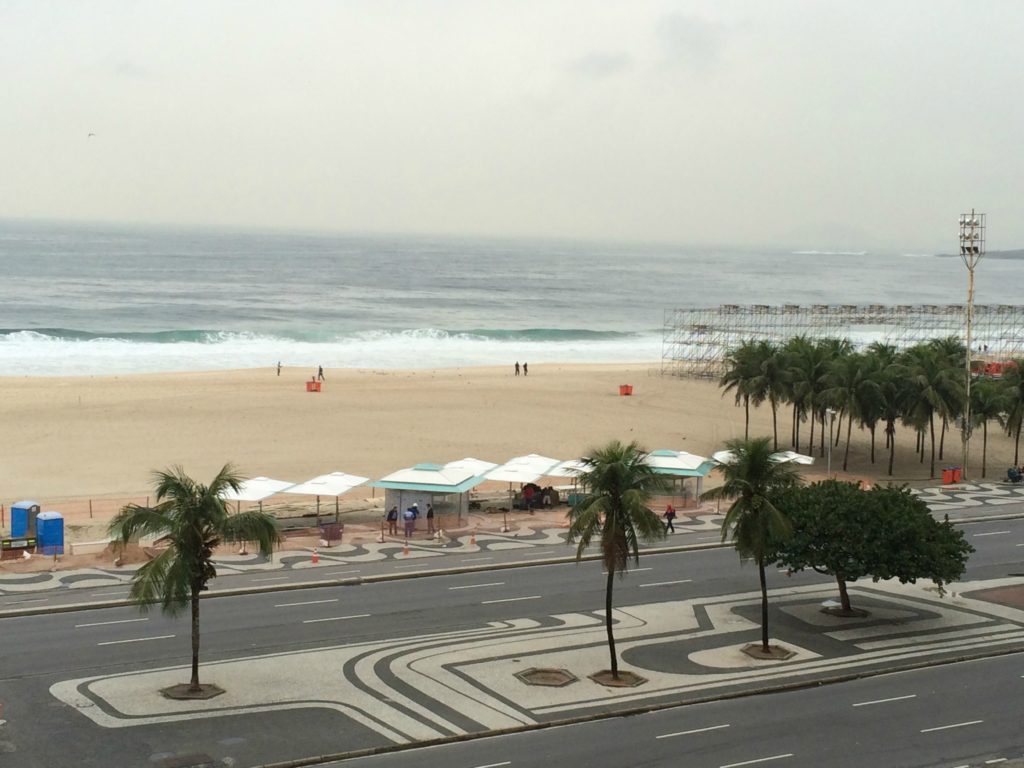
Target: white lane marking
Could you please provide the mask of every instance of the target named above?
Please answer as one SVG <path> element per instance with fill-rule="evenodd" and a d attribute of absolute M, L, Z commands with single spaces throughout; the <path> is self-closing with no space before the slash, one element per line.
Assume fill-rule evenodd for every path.
<path fill-rule="evenodd" d="M 411 563 L 407 564 L 402 564 L 396 565 L 393 567 L 398 568 L 423 567 L 424 567 L 428 564 L 426 563 Z"/>
<path fill-rule="evenodd" d="M 719 768 L 737 768 L 740 766 L 744 766 L 792 757 L 794 756 L 794 753 L 787 753 L 778 755 L 734 763 L 724 765 Z"/>
<path fill-rule="evenodd" d="M 157 636 L 122 640 L 99 642 L 96 646 L 105 646 L 117 644 L 135 643 L 155 640 L 168 639 L 176 637 L 173 633 L 169 635 Z"/>
<path fill-rule="evenodd" d="M 662 739 L 685 735 L 689 735 L 693 734 L 722 729 L 730 727 L 729 723 L 720 725 L 713 726 L 672 733 L 659 735 L 654 738 L 658 739 Z"/>
<path fill-rule="evenodd" d="M 43 602 L 47 601 L 49 598 L 43 598 L 27 599 L 21 600 L 11 601 L 7 604 L 9 605 L 24 604 L 28 603 Z"/>
<path fill-rule="evenodd" d="M 358 614 L 354 615 L 305 620 L 301 623 L 305 624 L 327 622 L 361 618 L 369 617 L 371 614 Z"/>
<path fill-rule="evenodd" d="M 662 586 L 689 583 L 693 580 L 689 579 L 682 579 L 684 580 L 669 581 L 641 584 L 639 586 L 640 588 Z"/>
<path fill-rule="evenodd" d="M 521 553 L 521 556 L 531 556 L 545 554 L 550 554 L 555 550 L 541 550 L 537 551 L 532 551 Z"/>
<path fill-rule="evenodd" d="M 116 620 L 79 624 L 74 625 L 75 628 L 82 628 L 100 626 L 148 621 L 150 618 L 134 618 L 136 619 Z"/>
<path fill-rule="evenodd" d="M 100 596 L 104 597 L 123 594 L 125 595 L 130 594 L 130 590 L 115 590 L 111 591 L 92 593 L 88 596 Z"/>
<path fill-rule="evenodd" d="M 1006 762 L 1007 758 L 997 758 L 995 759 L 986 760 L 985 763 L 987 765 L 996 764 Z"/>
<path fill-rule="evenodd" d="M 511 761 L 503 761 L 505 762 L 487 764 L 485 765 L 477 766 L 474 768 L 499 768 L 502 766 L 506 766 L 511 764 Z"/>
<path fill-rule="evenodd" d="M 695 540 L 699 541 L 720 540 L 720 536 L 705 536 L 701 537 L 699 537 Z"/>
<path fill-rule="evenodd" d="M 494 557 L 477 557 L 475 558 L 463 558 L 462 562 L 470 562 L 489 561 L 494 559 Z"/>
<path fill-rule="evenodd" d="M 985 536 L 1000 535 L 1009 534 L 1012 532 L 1009 530 L 1000 531 L 977 533 L 973 534 L 973 537 L 981 537 Z"/>
<path fill-rule="evenodd" d="M 459 590 L 477 588 L 497 586 L 505 585 L 507 582 L 492 582 L 490 583 L 485 583 L 465 585 L 453 586 L 448 587 L 449 590 Z"/>
<path fill-rule="evenodd" d="M 858 707 L 904 700 L 909 699 L 916 698 L 916 694 L 911 694 L 902 696 L 888 698 L 877 700 L 866 701 L 852 704 L 853 707 Z"/>
<path fill-rule="evenodd" d="M 324 572 L 324 575 L 336 575 L 357 573 L 360 572 L 360 569 L 355 569 L 351 570 L 330 571 Z"/>
<path fill-rule="evenodd" d="M 275 608 L 279 608 L 320 604 L 334 603 L 340 600 L 336 598 L 334 599 L 327 599 L 307 601 L 287 603 L 274 605 Z"/>
<path fill-rule="evenodd" d="M 256 582 L 264 582 L 277 581 L 288 580 L 291 578 L 288 576 L 283 576 L 279 577 L 270 577 L 254 578 L 249 581 Z"/>
<path fill-rule="evenodd" d="M 642 568 L 632 568 L 622 572 L 616 572 L 619 573 L 634 573 L 653 570 L 653 567 L 646 567 Z M 602 575 L 607 575 L 608 571 L 602 570 Z"/>
<path fill-rule="evenodd" d="M 947 725 L 924 729 L 919 730 L 922 733 L 926 733 L 961 727 L 983 723 L 983 720 L 977 720 L 973 721 L 969 721 Z"/>
<path fill-rule="evenodd" d="M 511 598 L 499 599 L 484 601 L 480 604 L 489 604 L 509 602 L 537 599 L 541 599 L 542 595 L 536 595 L 534 596 L 528 596 Z"/>
<path fill-rule="evenodd" d="M 1017 547 L 1024 547 L 1024 543 L 1014 545 Z"/>

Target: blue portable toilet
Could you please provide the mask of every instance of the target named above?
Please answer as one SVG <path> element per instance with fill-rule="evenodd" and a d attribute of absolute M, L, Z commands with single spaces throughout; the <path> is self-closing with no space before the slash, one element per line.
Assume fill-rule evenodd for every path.
<path fill-rule="evenodd" d="M 40 511 L 40 505 L 33 501 L 21 501 L 11 505 L 11 532 L 12 538 L 34 537 L 36 533 L 36 519 Z"/>
<path fill-rule="evenodd" d="M 63 516 L 57 511 L 48 511 L 36 515 L 36 527 L 37 551 L 45 555 L 62 555 L 64 551 L 64 523 Z"/>

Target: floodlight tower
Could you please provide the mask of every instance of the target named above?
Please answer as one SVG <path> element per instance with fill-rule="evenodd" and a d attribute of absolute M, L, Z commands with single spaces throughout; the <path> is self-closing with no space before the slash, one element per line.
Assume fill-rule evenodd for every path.
<path fill-rule="evenodd" d="M 968 471 L 969 443 L 971 432 L 971 385 L 972 379 L 971 362 L 972 328 L 974 301 L 974 274 L 975 268 L 985 254 L 986 213 L 977 213 L 973 208 L 970 213 L 960 214 L 959 225 L 960 256 L 968 271 L 968 286 L 965 321 L 966 351 L 965 376 L 965 406 L 962 430 L 963 456 L 962 477 L 966 480 Z"/>

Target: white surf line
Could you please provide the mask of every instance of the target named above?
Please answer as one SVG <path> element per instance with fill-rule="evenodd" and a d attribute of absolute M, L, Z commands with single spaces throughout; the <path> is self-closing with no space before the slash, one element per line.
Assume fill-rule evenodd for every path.
<path fill-rule="evenodd" d="M 980 537 L 996 535 L 1002 535 L 1009 534 L 1012 532 L 1009 530 L 1005 530 L 1003 531 L 985 532 L 973 534 L 973 537 Z"/>
<path fill-rule="evenodd" d="M 475 558 L 463 558 L 461 562 L 470 562 L 489 561 L 494 559 L 494 557 L 477 557 Z"/>
<path fill-rule="evenodd" d="M 256 582 L 262 582 L 277 581 L 288 580 L 292 577 L 288 576 L 282 576 L 278 577 L 270 577 L 254 578 L 249 581 Z"/>
<path fill-rule="evenodd" d="M 859 707 L 892 702 L 916 698 L 917 694 L 911 694 L 877 700 L 864 701 L 852 704 L 852 707 Z"/>
<path fill-rule="evenodd" d="M 738 768 L 738 767 L 782 759 L 786 758 L 793 757 L 795 753 L 787 753 L 783 754 L 734 763 L 723 765 L 719 768 Z"/>
<path fill-rule="evenodd" d="M 117 644 L 122 644 L 142 642 L 165 639 L 175 638 L 177 636 L 173 634 L 169 635 L 157 636 L 120 640 L 100 642 L 96 646 L 105 646 Z"/>
<path fill-rule="evenodd" d="M 371 614 L 355 614 L 357 615 L 352 615 L 305 620 L 302 622 L 303 624 L 318 623 L 363 618 L 369 617 Z"/>
<path fill-rule="evenodd" d="M 962 727 L 983 723 L 983 720 L 976 720 L 972 721 L 969 721 L 947 725 L 929 728 L 920 730 L 920 733 L 926 733 Z"/>
<path fill-rule="evenodd" d="M 338 597 L 333 599 L 326 599 L 278 604 L 277 604 L 272 607 L 278 608 L 310 605 L 332 603 L 339 602 Z"/>
<path fill-rule="evenodd" d="M 637 585 L 641 588 L 662 586 L 689 583 L 693 581 L 690 579 L 684 579 L 682 580 L 669 581 L 650 583 Z"/>
<path fill-rule="evenodd" d="M 538 595 L 529 596 L 510 598 L 482 601 L 482 604 L 491 604 L 509 602 L 540 599 L 544 596 Z"/>
<path fill-rule="evenodd" d="M 133 618 L 135 619 L 116 620 L 79 624 L 74 625 L 75 628 L 83 628 L 119 624 L 141 622 L 148 621 L 150 618 Z"/>
<path fill-rule="evenodd" d="M 654 738 L 658 739 L 662 739 L 694 734 L 723 729 L 731 726 L 728 724 L 718 725 L 678 732 L 659 735 Z"/>
<path fill-rule="evenodd" d="M 459 590 L 477 588 L 497 586 L 505 585 L 507 582 L 490 582 L 492 583 L 487 583 L 453 586 L 448 587 L 449 590 Z"/>

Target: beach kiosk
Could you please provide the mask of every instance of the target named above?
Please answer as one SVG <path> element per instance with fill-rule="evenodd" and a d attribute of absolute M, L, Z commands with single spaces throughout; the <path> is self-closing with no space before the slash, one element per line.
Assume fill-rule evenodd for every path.
<path fill-rule="evenodd" d="M 37 552 L 42 554 L 55 556 L 64 554 L 64 520 L 62 515 L 55 511 L 48 511 L 38 514 L 36 519 L 37 535 Z"/>
<path fill-rule="evenodd" d="M 11 505 L 11 534 L 13 538 L 36 537 L 36 520 L 40 512 L 40 505 L 33 501 L 22 501 Z"/>

